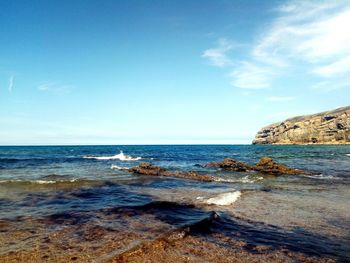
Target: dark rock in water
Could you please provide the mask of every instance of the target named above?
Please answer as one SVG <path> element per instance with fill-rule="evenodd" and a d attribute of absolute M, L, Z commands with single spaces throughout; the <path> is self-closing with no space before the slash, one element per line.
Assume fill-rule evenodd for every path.
<path fill-rule="evenodd" d="M 272 158 L 268 157 L 262 157 L 259 162 L 255 165 L 251 165 L 243 162 L 240 162 L 230 158 L 226 158 L 222 161 L 218 162 L 212 162 L 205 165 L 207 167 L 215 167 L 230 171 L 237 171 L 241 172 L 252 171 L 257 171 L 262 173 L 273 174 L 283 174 L 296 175 L 300 174 L 309 175 L 313 175 L 313 173 L 297 169 L 291 168 L 283 164 L 276 163 Z"/>
<path fill-rule="evenodd" d="M 149 163 L 148 163 L 143 162 L 138 165 L 140 166 L 130 168 L 129 171 L 134 173 L 146 175 L 157 176 L 167 176 L 166 172 L 167 173 L 168 173 L 165 169 L 155 166 Z"/>
<path fill-rule="evenodd" d="M 276 163 L 272 158 L 268 157 L 262 157 L 256 165 L 252 165 L 229 158 L 225 158 L 223 161 L 215 162 L 211 162 L 205 165 L 205 167 L 211 167 L 220 168 L 229 171 L 236 171 L 240 172 L 255 171 L 267 174 L 271 174 L 275 175 L 282 174 L 296 175 L 300 174 L 307 175 L 313 175 L 313 173 L 297 169 L 291 168 L 283 164 Z M 138 174 L 153 176 L 177 177 L 180 178 L 189 179 L 208 182 L 215 181 L 215 177 L 211 175 L 205 174 L 200 174 L 197 172 L 192 171 L 186 172 L 173 171 L 169 171 L 163 168 L 153 165 L 149 163 L 140 163 L 139 166 L 133 167 L 129 169 L 129 171 Z"/>
<path fill-rule="evenodd" d="M 227 170 L 236 171 L 240 171 L 244 172 L 249 170 L 253 170 L 253 167 L 250 165 L 230 158 L 226 158 L 222 161 L 216 162 L 211 162 L 205 165 L 207 167 L 212 167 L 221 168 Z"/>
<path fill-rule="evenodd" d="M 195 180 L 211 182 L 211 181 L 215 181 L 215 177 L 214 177 L 210 175 L 206 175 L 200 174 L 199 173 L 192 171 L 188 171 L 190 172 L 176 172 L 171 175 L 177 177 L 182 178 L 192 179 Z"/>
<path fill-rule="evenodd" d="M 350 106 L 346 107 L 340 108 L 334 110 L 311 115 L 294 117 L 281 122 L 275 123 L 262 128 L 256 135 L 253 144 L 350 144 Z"/>
<path fill-rule="evenodd" d="M 272 158 L 268 157 L 262 157 L 255 167 L 254 166 L 254 170 L 264 173 L 273 174 L 283 174 L 296 175 L 301 174 L 308 175 L 312 175 L 312 173 L 305 171 L 297 169 L 291 168 L 283 164 L 279 164 L 275 162 Z"/>
<path fill-rule="evenodd" d="M 173 172 L 157 166 L 155 166 L 149 163 L 140 163 L 139 166 L 133 167 L 129 169 L 129 171 L 138 174 L 154 176 L 167 176 L 188 179 L 211 182 L 211 181 L 215 181 L 215 177 L 214 177 L 210 175 L 203 175 L 193 171 L 185 172 Z"/>

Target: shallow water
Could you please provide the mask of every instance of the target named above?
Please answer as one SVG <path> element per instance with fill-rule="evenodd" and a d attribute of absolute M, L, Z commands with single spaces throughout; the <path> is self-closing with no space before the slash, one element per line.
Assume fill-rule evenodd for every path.
<path fill-rule="evenodd" d="M 29 147 L 0 147 L 0 244 L 0 261 L 59 261 L 104 262 L 108 261 L 123 262 L 135 262 L 154 257 L 170 262 L 195 262 L 208 261 L 219 262 L 250 261 L 274 261 L 293 262 L 308 259 L 317 262 L 331 260 L 342 262 L 350 261 L 350 146 L 292 146 L 224 145 L 216 146 L 197 145 L 193 146 L 51 146 Z M 203 168 L 203 164 L 229 157 L 253 164 L 266 155 L 292 167 L 316 172 L 317 176 L 272 176 L 251 172 L 247 173 L 231 172 Z M 154 177 L 131 174 L 125 169 L 136 165 L 141 162 L 147 162 L 176 171 L 197 171 L 215 176 L 216 182 L 203 182 L 176 178 Z M 173 231 L 184 231 L 180 238 L 173 238 Z M 141 254 L 127 252 L 143 246 Z M 190 251 L 185 243 L 194 245 Z M 225 258 L 222 254 L 231 255 Z"/>

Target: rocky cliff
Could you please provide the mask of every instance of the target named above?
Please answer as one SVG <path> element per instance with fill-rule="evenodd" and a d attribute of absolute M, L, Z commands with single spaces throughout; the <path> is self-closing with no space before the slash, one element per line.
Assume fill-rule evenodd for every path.
<path fill-rule="evenodd" d="M 339 108 L 334 110 L 311 115 L 294 117 L 278 123 L 272 124 L 261 129 L 257 134 L 252 144 L 350 144 L 350 106 L 347 107 Z"/>

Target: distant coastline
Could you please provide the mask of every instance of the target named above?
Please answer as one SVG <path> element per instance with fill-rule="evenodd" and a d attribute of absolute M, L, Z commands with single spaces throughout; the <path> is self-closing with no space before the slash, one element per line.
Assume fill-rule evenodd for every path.
<path fill-rule="evenodd" d="M 339 145 L 343 144 L 346 145 L 350 144 L 350 106 L 311 115 L 299 116 L 285 120 L 281 122 L 275 123 L 262 128 L 256 135 L 252 143 L 255 144 L 268 144 L 291 145 L 310 145 L 314 144 L 323 145 Z"/>

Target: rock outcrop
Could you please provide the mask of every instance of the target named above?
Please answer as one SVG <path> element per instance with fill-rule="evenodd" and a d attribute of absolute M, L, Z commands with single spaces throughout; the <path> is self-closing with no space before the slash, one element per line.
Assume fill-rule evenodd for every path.
<path fill-rule="evenodd" d="M 350 106 L 329 111 L 316 114 L 291 118 L 279 123 L 272 124 L 261 129 L 257 134 L 252 144 L 350 144 Z"/>
<path fill-rule="evenodd" d="M 302 174 L 305 175 L 314 175 L 313 173 L 306 171 L 293 168 L 287 166 L 283 164 L 276 163 L 272 158 L 268 157 L 262 157 L 258 163 L 254 166 L 254 170 L 264 173 L 271 174 L 279 174 L 298 175 Z"/>
<path fill-rule="evenodd" d="M 189 179 L 208 182 L 215 181 L 215 177 L 208 175 L 199 174 L 199 173 L 193 171 L 185 172 L 177 172 L 169 171 L 163 168 L 156 166 L 153 165 L 149 163 L 140 163 L 139 166 L 133 167 L 129 169 L 129 171 L 138 174 L 153 176 L 177 177 L 180 178 Z"/>
<path fill-rule="evenodd" d="M 250 165 L 236 160 L 231 158 L 226 158 L 222 161 L 216 162 L 211 162 L 205 165 L 205 167 L 210 167 L 219 168 L 230 171 L 245 172 L 251 170 L 253 170 L 253 166 Z"/>
<path fill-rule="evenodd" d="M 243 172 L 254 171 L 266 174 L 280 175 L 284 174 L 289 175 L 314 175 L 314 173 L 289 167 L 283 164 L 276 163 L 272 158 L 268 157 L 262 157 L 256 165 L 252 165 L 229 158 L 226 158 L 222 161 L 216 162 L 211 162 L 203 166 L 205 167 L 214 168 L 218 168 L 229 171 Z M 147 163 L 142 162 L 137 166 L 129 168 L 128 171 L 137 174 L 152 176 L 173 177 L 202 181 L 207 182 L 217 181 L 216 177 L 209 174 L 201 174 L 197 172 L 191 171 L 186 172 L 184 171 L 170 171 L 160 167 Z"/>
<path fill-rule="evenodd" d="M 272 158 L 266 156 L 261 158 L 259 162 L 255 165 L 251 165 L 243 162 L 240 162 L 230 158 L 226 158 L 222 161 L 216 162 L 212 162 L 205 165 L 205 167 L 211 167 L 220 168 L 224 170 L 231 171 L 245 172 L 248 171 L 256 171 L 261 173 L 277 175 L 281 174 L 294 175 L 301 175 L 299 174 L 308 175 L 314 175 L 314 173 L 289 167 L 283 164 L 276 163 Z"/>

